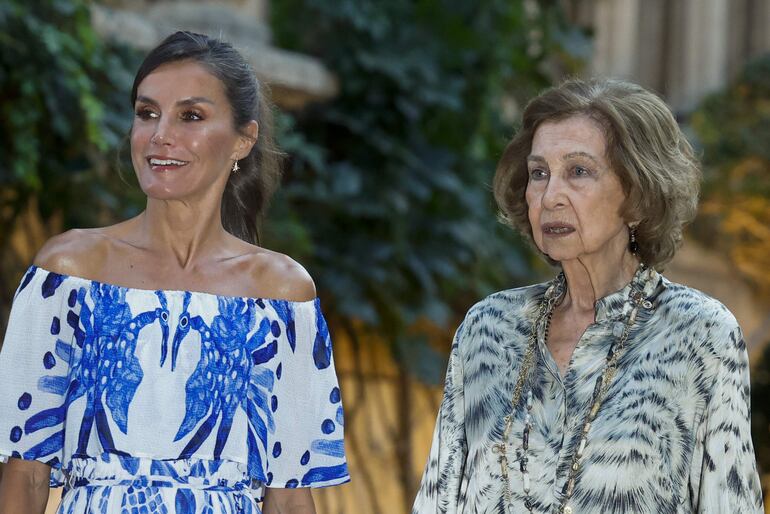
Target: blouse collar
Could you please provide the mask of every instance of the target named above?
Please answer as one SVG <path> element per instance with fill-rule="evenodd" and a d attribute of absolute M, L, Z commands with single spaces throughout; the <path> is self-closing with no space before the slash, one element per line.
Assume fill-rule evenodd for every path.
<path fill-rule="evenodd" d="M 665 287 L 665 283 L 662 277 L 654 268 L 640 265 L 629 283 L 621 289 L 599 299 L 595 305 L 595 321 L 598 322 L 626 317 L 633 307 L 635 297 L 641 295 L 642 309 L 648 311 L 654 310 L 657 305 L 656 299 Z M 566 290 L 566 277 L 562 271 L 558 276 L 549 283 L 545 293 L 545 299 L 560 298 Z M 630 294 L 632 289 L 634 290 L 633 299 Z"/>

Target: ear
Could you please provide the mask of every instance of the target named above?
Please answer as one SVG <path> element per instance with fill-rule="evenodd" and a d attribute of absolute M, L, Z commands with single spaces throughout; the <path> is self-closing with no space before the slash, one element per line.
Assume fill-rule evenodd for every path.
<path fill-rule="evenodd" d="M 232 160 L 239 160 L 245 158 L 250 152 L 258 138 L 259 128 L 257 121 L 251 120 L 248 124 L 241 129 L 234 151 L 231 157 Z"/>

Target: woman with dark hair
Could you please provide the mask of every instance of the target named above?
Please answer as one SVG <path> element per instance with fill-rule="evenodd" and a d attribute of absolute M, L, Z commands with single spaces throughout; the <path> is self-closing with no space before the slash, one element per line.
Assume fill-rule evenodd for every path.
<path fill-rule="evenodd" d="M 311 278 L 296 261 L 258 246 L 257 224 L 278 181 L 278 152 L 271 139 L 270 109 L 248 64 L 229 44 L 197 34 L 178 31 L 152 50 L 138 71 L 131 94 L 136 113 L 130 137 L 133 166 L 147 200 L 146 209 L 135 218 L 104 228 L 71 231 L 51 239 L 41 250 L 17 290 L 0 359 L 0 456 L 8 459 L 0 486 L 0 511 L 4 514 L 43 513 L 50 486 L 66 486 L 58 513 L 260 513 L 257 502 L 264 498 L 263 513 L 314 513 L 309 487 L 335 485 L 349 480 L 344 452 L 342 409 L 329 336 Z"/>
<path fill-rule="evenodd" d="M 550 282 L 495 293 L 472 307 L 456 334 L 431 451 L 414 508 L 414 514 L 738 514 L 762 514 L 762 498 L 750 433 L 749 372 L 746 348 L 736 319 L 722 304 L 699 291 L 668 281 L 659 272 L 681 244 L 683 226 L 695 216 L 701 172 L 690 146 L 664 101 L 636 84 L 614 80 L 572 80 L 542 93 L 525 107 L 521 129 L 506 148 L 495 174 L 494 193 L 505 221 L 522 233 L 559 272 Z"/>

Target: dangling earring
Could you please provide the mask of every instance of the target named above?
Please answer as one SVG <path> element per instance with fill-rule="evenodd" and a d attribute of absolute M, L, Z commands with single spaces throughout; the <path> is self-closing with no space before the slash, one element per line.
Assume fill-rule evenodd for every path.
<path fill-rule="evenodd" d="M 636 255 L 639 249 L 638 244 L 636 240 L 636 227 L 631 225 L 630 230 L 630 234 L 629 251 L 634 255 Z"/>
<path fill-rule="evenodd" d="M 232 170 L 233 173 L 237 173 L 238 172 L 240 168 L 236 159 L 233 165 Z"/>

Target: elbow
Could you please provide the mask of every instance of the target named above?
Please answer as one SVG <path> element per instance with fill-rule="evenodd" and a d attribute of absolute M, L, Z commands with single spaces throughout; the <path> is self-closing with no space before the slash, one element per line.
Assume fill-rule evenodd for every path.
<path fill-rule="evenodd" d="M 315 514 L 314 504 L 311 492 L 309 488 L 285 489 L 275 488 L 277 489 L 268 489 L 265 499 L 264 510 L 264 514 Z"/>
<path fill-rule="evenodd" d="M 23 461 L 16 459 L 11 459 L 4 467 L 0 484 L 0 511 L 4 514 L 15 514 L 44 513 L 48 499 L 49 487 L 50 467 L 42 463 L 31 461 Z"/>

